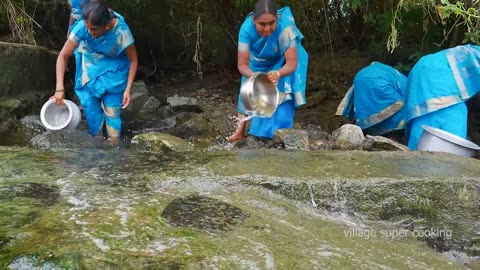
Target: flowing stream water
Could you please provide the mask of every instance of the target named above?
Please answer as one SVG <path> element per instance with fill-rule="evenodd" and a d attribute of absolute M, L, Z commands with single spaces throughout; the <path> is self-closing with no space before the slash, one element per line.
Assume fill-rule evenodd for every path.
<path fill-rule="evenodd" d="M 187 153 L 158 154 L 131 150 L 128 146 L 37 150 L 27 147 L 5 147 L 0 147 L 0 269 L 466 269 L 461 264 L 437 252 L 411 234 L 393 235 L 386 232 L 401 232 L 395 224 L 358 219 L 341 210 L 345 203 L 340 194 L 342 181 L 370 181 L 374 179 L 407 179 L 440 177 L 474 179 L 480 172 L 470 160 L 450 162 L 450 157 L 437 159 L 426 156 L 393 155 L 386 153 L 377 156 L 366 153 L 264 151 L 260 150 L 236 151 L 213 151 L 199 150 Z M 335 184 L 337 191 L 333 190 L 332 205 L 338 205 L 337 211 L 327 211 L 321 207 L 322 198 L 318 184 L 328 180 Z M 289 193 L 290 187 L 281 183 L 308 187 L 304 194 Z"/>

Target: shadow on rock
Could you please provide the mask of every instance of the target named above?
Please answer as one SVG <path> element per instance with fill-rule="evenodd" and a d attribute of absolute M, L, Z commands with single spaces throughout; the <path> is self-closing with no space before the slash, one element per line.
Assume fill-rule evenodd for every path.
<path fill-rule="evenodd" d="M 209 231 L 230 230 L 232 225 L 241 225 L 249 215 L 245 213 L 240 209 L 229 204 L 210 198 L 203 196 L 194 195 L 186 197 L 174 199 L 164 210 L 161 215 L 168 220 L 169 224 L 176 227 L 191 227 Z"/>
<path fill-rule="evenodd" d="M 17 197 L 30 198 L 39 200 L 41 205 L 47 206 L 51 206 L 57 203 L 60 196 L 58 188 L 55 186 L 46 185 L 37 183 L 23 183 L 20 184 L 0 189 L 0 197 L 3 199 L 7 199 Z"/>

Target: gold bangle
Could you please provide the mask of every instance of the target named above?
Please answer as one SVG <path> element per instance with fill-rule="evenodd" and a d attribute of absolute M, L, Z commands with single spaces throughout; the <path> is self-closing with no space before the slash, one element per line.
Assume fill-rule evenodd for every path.
<path fill-rule="evenodd" d="M 278 71 L 274 71 L 278 76 L 278 79 L 280 79 L 281 75 L 280 77 L 280 72 Z"/>
<path fill-rule="evenodd" d="M 64 92 L 64 89 L 57 89 L 59 90 L 55 90 L 55 92 Z"/>

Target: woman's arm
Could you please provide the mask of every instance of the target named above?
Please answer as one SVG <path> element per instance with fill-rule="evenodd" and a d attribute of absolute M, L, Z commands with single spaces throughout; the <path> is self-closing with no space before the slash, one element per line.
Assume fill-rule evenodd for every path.
<path fill-rule="evenodd" d="M 285 52 L 285 56 L 286 62 L 284 66 L 278 70 L 269 72 L 267 75 L 267 79 L 271 82 L 276 85 L 277 84 L 279 79 L 292 73 L 297 69 L 298 63 L 298 52 L 296 47 L 289 47 Z"/>
<path fill-rule="evenodd" d="M 288 48 L 285 52 L 285 56 L 286 62 L 284 66 L 280 69 L 276 71 L 279 72 L 281 77 L 286 76 L 292 73 L 297 69 L 298 63 L 298 57 L 297 48 L 295 47 L 290 47 L 292 48 Z"/>
<path fill-rule="evenodd" d="M 56 67 L 56 89 L 54 97 L 56 104 L 63 104 L 63 100 L 65 96 L 64 89 L 64 77 L 67 63 L 69 58 L 72 54 L 77 44 L 73 41 L 68 38 L 64 45 L 57 58 Z"/>
<path fill-rule="evenodd" d="M 124 93 L 123 104 L 122 108 L 127 108 L 130 102 L 131 92 L 131 88 L 136 75 L 138 64 L 138 58 L 136 49 L 134 44 L 133 44 L 125 49 L 126 53 L 130 61 L 130 66 L 128 76 L 127 86 Z"/>
<path fill-rule="evenodd" d="M 248 78 L 249 76 L 250 78 L 253 74 L 253 73 L 249 66 L 250 54 L 251 53 L 247 50 L 238 50 L 237 58 L 238 64 L 238 69 L 241 74 L 242 75 Z"/>

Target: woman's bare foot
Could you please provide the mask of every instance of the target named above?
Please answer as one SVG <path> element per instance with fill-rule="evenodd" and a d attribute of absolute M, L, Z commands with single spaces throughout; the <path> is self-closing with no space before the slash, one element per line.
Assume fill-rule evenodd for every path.
<path fill-rule="evenodd" d="M 230 142 L 234 142 L 242 140 L 246 138 L 247 136 L 245 135 L 246 127 L 246 123 L 245 121 L 241 121 L 238 125 L 237 129 L 236 129 L 234 134 L 228 137 L 227 140 Z"/>
<path fill-rule="evenodd" d="M 119 145 L 120 141 L 118 137 L 110 137 L 109 136 L 108 141 L 110 144 L 110 145 L 114 146 Z"/>
<path fill-rule="evenodd" d="M 232 135 L 228 137 L 227 138 L 228 141 L 232 143 L 232 142 L 236 142 L 241 140 L 246 139 L 247 136 L 243 133 L 237 133 L 237 132 Z"/>

